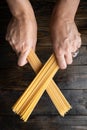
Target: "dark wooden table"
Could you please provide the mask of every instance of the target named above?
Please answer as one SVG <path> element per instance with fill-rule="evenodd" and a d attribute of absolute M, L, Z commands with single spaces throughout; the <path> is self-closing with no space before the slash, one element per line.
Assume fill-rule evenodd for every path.
<path fill-rule="evenodd" d="M 80 50 L 80 52 L 77 58 L 75 58 L 73 64 L 69 66 L 66 70 L 59 70 L 55 76 L 54 79 L 57 84 L 65 96 L 72 106 L 73 107 L 72 109 L 64 118 L 60 116 L 51 101 L 46 92 L 44 94 L 34 110 L 27 123 L 24 123 L 17 115 L 12 112 L 11 107 L 28 86 L 35 76 L 35 74 L 29 64 L 28 64 L 23 67 L 18 67 L 17 64 L 17 57 L 15 53 L 13 51 L 10 46 L 5 40 L 5 35 L 7 26 L 9 21 L 11 17 L 9 10 L 5 1 L 0 1 L 0 130 L 87 130 L 87 0 L 82 0 L 79 7 L 75 20 L 79 30 L 82 35 L 82 46 Z M 45 63 L 53 51 L 52 48 L 50 40 L 49 31 L 49 25 L 51 13 L 55 3 L 55 0 L 31 0 L 32 4 L 34 8 L 38 24 L 38 39 L 36 52 L 43 63 Z"/>

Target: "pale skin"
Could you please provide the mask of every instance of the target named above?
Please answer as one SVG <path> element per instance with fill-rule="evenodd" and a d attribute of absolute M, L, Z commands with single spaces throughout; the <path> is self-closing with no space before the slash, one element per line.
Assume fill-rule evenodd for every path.
<path fill-rule="evenodd" d="M 74 52 L 80 48 L 81 44 L 81 38 L 75 23 L 74 20 L 75 16 L 80 0 L 60 0 L 58 4 L 57 2 L 56 5 L 54 8 L 51 19 L 50 26 L 50 31 L 52 43 L 54 51 L 57 61 L 58 64 L 61 69 L 66 69 L 68 64 L 70 64 L 73 62 L 72 53 L 73 52 Z M 13 16 L 8 26 L 6 37 L 6 39 L 10 44 L 15 51 L 19 58 L 18 61 L 18 65 L 21 66 L 25 65 L 27 62 L 27 57 L 29 53 L 31 48 L 35 51 L 37 39 L 37 25 L 33 9 L 29 1 L 27 0 L 15 0 L 15 3 L 14 0 L 7 0 L 10 10 Z"/>

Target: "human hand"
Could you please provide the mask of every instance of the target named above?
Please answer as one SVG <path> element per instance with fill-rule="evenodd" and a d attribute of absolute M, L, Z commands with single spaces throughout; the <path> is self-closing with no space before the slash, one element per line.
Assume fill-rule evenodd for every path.
<path fill-rule="evenodd" d="M 72 63 L 73 60 L 72 53 L 77 51 L 80 48 L 81 44 L 81 40 L 80 33 L 79 33 L 75 23 L 74 21 L 63 21 L 63 19 L 60 19 L 56 17 L 54 19 L 54 15 L 51 22 L 51 37 L 54 51 L 58 64 L 61 69 L 63 69 L 67 68 L 67 65 Z"/>
<path fill-rule="evenodd" d="M 28 15 L 24 17 L 21 17 L 18 19 L 14 17 L 11 20 L 9 24 L 7 29 L 6 40 L 9 42 L 13 49 L 16 53 L 17 54 L 19 59 L 18 60 L 18 65 L 21 66 L 25 65 L 27 62 L 27 57 L 29 53 L 31 48 L 35 51 L 35 49 L 37 38 L 37 26 L 36 21 L 34 15 L 31 14 L 31 16 Z"/>

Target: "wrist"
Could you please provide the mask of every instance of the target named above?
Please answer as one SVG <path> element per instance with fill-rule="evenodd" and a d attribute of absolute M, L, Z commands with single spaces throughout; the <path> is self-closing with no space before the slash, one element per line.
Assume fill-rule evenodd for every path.
<path fill-rule="evenodd" d="M 55 7 L 53 11 L 52 16 L 53 17 L 60 19 L 64 21 L 74 21 L 75 15 L 74 16 L 71 12 L 70 14 L 70 10 L 69 12 L 67 8 L 66 10 L 62 9 L 60 11 L 60 8 L 56 6 Z"/>
<path fill-rule="evenodd" d="M 79 4 L 80 0 L 61 0 L 60 2 L 56 3 L 56 5 L 53 12 L 53 16 L 58 17 L 67 21 L 67 20 L 72 21 L 74 21 L 75 15 Z"/>
<path fill-rule="evenodd" d="M 14 0 L 7 0 L 7 2 L 13 17 L 17 18 L 15 19 L 25 18 L 27 15 L 29 17 L 34 16 L 34 12 L 30 2 L 27 0 L 23 0 L 21 3 L 21 0 L 15 0 L 15 4 L 14 5 Z"/>
<path fill-rule="evenodd" d="M 19 20 L 21 19 L 25 19 L 30 18 L 30 19 L 35 17 L 34 14 L 33 9 L 29 7 L 28 8 L 19 10 L 20 11 L 14 11 L 14 13 L 12 13 L 13 17 L 14 17 Z"/>
<path fill-rule="evenodd" d="M 14 18 L 21 22 L 29 23 L 27 22 L 31 21 L 33 21 L 31 22 L 36 21 L 35 16 L 33 10 L 27 9 L 28 10 L 24 10 L 18 13 L 15 13 L 13 16 Z"/>

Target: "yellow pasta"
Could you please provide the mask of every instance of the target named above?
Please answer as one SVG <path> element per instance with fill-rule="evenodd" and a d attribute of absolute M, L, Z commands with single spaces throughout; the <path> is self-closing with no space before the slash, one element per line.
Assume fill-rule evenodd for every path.
<path fill-rule="evenodd" d="M 39 90 L 41 86 L 42 89 L 42 86 L 47 86 L 42 84 L 47 84 L 49 80 L 49 78 L 53 77 L 56 72 L 58 69 L 58 67 L 54 59 L 54 55 L 53 54 L 50 58 L 38 74 L 28 88 L 20 98 L 13 108 L 13 111 L 19 114 L 20 113 L 24 110 L 22 109 L 25 109 L 27 101 L 29 102 L 30 100 L 30 103 L 32 98 Z M 47 78 L 46 76 L 47 74 Z M 45 89 L 44 90 L 45 92 Z"/>
<path fill-rule="evenodd" d="M 54 55 L 51 56 L 47 62 L 43 67 L 41 70 L 40 69 L 42 65 L 41 64 L 41 63 L 38 58 L 36 58 L 37 60 L 33 57 L 33 53 L 35 57 L 35 54 L 31 51 L 28 57 L 28 61 L 30 58 L 30 63 L 32 62 L 33 65 L 32 66 L 35 71 L 38 72 L 40 70 L 41 71 L 37 74 L 37 75 L 29 86 L 19 99 L 13 107 L 13 111 L 21 116 L 21 118 L 25 121 L 27 121 L 28 118 L 38 102 L 40 98 L 44 92 L 46 90 L 51 98 L 57 109 L 62 116 L 64 116 L 64 115 L 71 107 L 64 97 L 61 93 L 61 92 L 57 87 L 55 84 L 52 79 L 55 74 L 57 71 L 59 69 L 55 59 Z M 38 64 L 38 68 L 37 66 L 36 64 Z M 54 87 L 55 85 L 56 87 Z"/>
<path fill-rule="evenodd" d="M 52 79 L 51 78 L 50 82 L 47 87 L 46 90 L 52 101 L 57 109 L 61 116 L 64 116 L 66 113 L 67 112 L 72 108 L 71 106 L 65 98 L 64 96 L 58 87 Z M 31 51 L 28 57 L 28 60 L 30 64 L 36 73 L 39 72 L 40 68 L 41 70 L 42 64 L 35 53 L 31 50 Z M 60 105 L 61 105 L 63 112 L 62 114 L 61 112 Z"/>
<path fill-rule="evenodd" d="M 28 103 L 26 104 L 28 105 L 26 109 L 27 109 L 27 111 L 25 110 L 22 117 L 24 121 L 26 121 L 34 108 L 42 95 L 50 81 L 49 79 L 52 78 L 52 77 L 55 73 L 57 69 L 56 65 L 52 65 L 55 63 L 53 63 L 50 68 L 50 69 L 47 74 L 47 76 L 46 74 L 44 78 L 43 79 L 43 83 L 42 80 L 39 88 L 39 90 L 35 93 L 34 97 L 32 97 L 31 101 Z M 48 76 L 50 78 L 47 79 Z M 51 76 L 49 76 L 49 75 L 50 75 Z"/>

